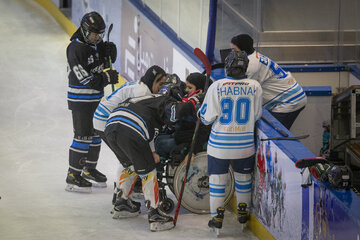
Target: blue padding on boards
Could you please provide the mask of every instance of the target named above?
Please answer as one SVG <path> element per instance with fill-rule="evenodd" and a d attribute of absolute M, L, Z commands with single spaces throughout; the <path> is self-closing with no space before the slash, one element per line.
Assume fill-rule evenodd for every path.
<path fill-rule="evenodd" d="M 294 140 L 272 140 L 294 163 L 298 160 L 306 158 L 312 158 L 316 156 L 304 146 L 300 141 Z M 258 128 L 268 136 L 266 137 L 284 137 L 278 132 L 271 126 L 265 122 L 261 120 L 260 120 L 258 124 Z M 295 136 L 289 131 L 279 122 L 265 109 L 263 107 L 262 112 L 263 110 L 263 116 L 264 116 L 274 123 L 275 126 L 289 134 L 290 138 L 291 137 Z"/>
<path fill-rule="evenodd" d="M 309 194 L 309 188 L 302 188 L 302 227 L 301 238 L 302 240 L 306 240 L 309 239 L 309 229 L 310 217 L 310 213 L 309 206 L 310 208 Z"/>
<path fill-rule="evenodd" d="M 332 95 L 332 91 L 331 86 L 312 86 L 308 87 L 302 87 L 305 92 L 307 96 L 330 96 Z"/>
<path fill-rule="evenodd" d="M 322 64 L 320 65 L 281 65 L 281 69 L 282 67 L 285 71 L 296 72 L 335 72 L 346 71 L 345 65 L 336 65 L 326 64 Z"/>
<path fill-rule="evenodd" d="M 351 65 L 350 68 L 350 73 L 354 75 L 356 78 L 360 80 L 360 67 L 359 69 L 360 65 L 359 67 L 355 65 Z"/>

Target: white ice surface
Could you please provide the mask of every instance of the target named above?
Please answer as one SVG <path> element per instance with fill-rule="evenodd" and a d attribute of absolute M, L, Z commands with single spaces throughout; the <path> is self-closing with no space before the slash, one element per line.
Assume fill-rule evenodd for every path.
<path fill-rule="evenodd" d="M 105 189 L 94 189 L 90 195 L 65 192 L 65 180 L 68 164 L 68 148 L 72 141 L 72 132 L 71 113 L 67 108 L 66 95 L 67 87 L 66 58 L 65 51 L 70 39 L 61 28 L 47 12 L 31 0 L 0 0 L 0 31 L 0 143 L 0 240 L 17 239 L 103 239 L 214 239 L 207 226 L 209 215 L 195 215 L 182 209 L 176 228 L 170 231 L 155 233 L 151 233 L 148 229 L 147 216 L 143 207 L 141 217 L 125 220 L 113 220 L 110 215 L 112 194 L 112 183 L 117 177 L 119 164 L 112 152 L 104 145 L 101 152 L 98 169 L 107 175 L 109 186 Z M 241 232 L 234 215 L 227 212 L 221 239 L 256 239 L 250 231 Z"/>

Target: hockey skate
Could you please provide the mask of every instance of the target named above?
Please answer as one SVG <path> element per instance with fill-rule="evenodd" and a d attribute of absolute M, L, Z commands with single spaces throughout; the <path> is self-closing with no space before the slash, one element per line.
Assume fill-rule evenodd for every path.
<path fill-rule="evenodd" d="M 140 208 L 141 204 L 138 202 L 132 201 L 131 199 L 117 198 L 112 211 L 111 210 L 111 214 L 113 214 L 113 219 L 118 219 L 134 217 L 138 216 L 140 213 Z"/>
<path fill-rule="evenodd" d="M 250 216 L 249 213 L 249 211 L 247 211 L 247 204 L 245 203 L 239 203 L 238 206 L 238 220 L 241 225 L 241 230 L 243 231 Z"/>
<path fill-rule="evenodd" d="M 91 193 L 91 191 L 92 183 L 87 181 L 87 180 L 80 176 L 80 175 L 72 173 L 69 172 L 66 179 L 67 186 L 66 186 L 65 190 L 71 192 L 76 192 Z"/>
<path fill-rule="evenodd" d="M 105 175 L 100 172 L 96 169 L 91 169 L 84 167 L 82 170 L 81 175 L 82 177 L 91 182 L 92 182 L 94 187 L 98 187 L 103 188 L 107 187 L 106 180 L 107 182 L 107 179 Z"/>
<path fill-rule="evenodd" d="M 217 215 L 211 219 L 208 223 L 208 225 L 211 229 L 216 235 L 216 237 L 218 237 L 220 233 L 220 229 L 222 228 L 222 224 L 223 222 L 225 209 L 221 207 L 220 207 L 218 208 L 217 209 Z"/>
<path fill-rule="evenodd" d="M 155 208 L 157 209 L 151 209 L 148 214 L 148 219 L 150 226 L 150 230 L 154 232 L 156 231 L 160 231 L 169 230 L 173 228 L 174 228 L 173 219 L 173 218 L 160 211 L 159 208 Z"/>

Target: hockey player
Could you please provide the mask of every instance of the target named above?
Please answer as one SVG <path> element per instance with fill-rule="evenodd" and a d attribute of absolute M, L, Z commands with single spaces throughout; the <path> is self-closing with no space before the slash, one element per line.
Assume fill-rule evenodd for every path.
<path fill-rule="evenodd" d="M 111 42 L 103 42 L 102 40 L 106 27 L 103 18 L 96 12 L 91 12 L 84 15 L 81 21 L 80 26 L 71 38 L 71 42 L 67 48 L 67 58 L 69 69 L 69 75 L 68 106 L 72 113 L 74 136 L 72 144 L 69 150 L 69 167 L 66 180 L 67 184 L 66 191 L 72 191 L 91 192 L 92 183 L 85 179 L 93 180 L 101 187 L 106 187 L 107 177 L 97 170 L 96 167 L 99 155 L 101 140 L 99 136 L 94 134 L 93 123 L 93 117 L 95 110 L 104 94 L 104 87 L 110 84 L 116 84 L 118 81 L 118 71 L 109 69 L 111 70 L 104 71 L 104 66 L 109 65 L 108 57 L 110 56 L 115 63 L 117 52 L 115 44 Z"/>
<path fill-rule="evenodd" d="M 158 231 L 171 229 L 174 226 L 172 217 L 166 215 L 158 209 L 159 199 L 158 184 L 155 166 L 155 162 L 159 162 L 159 156 L 155 153 L 153 141 L 161 127 L 165 124 L 174 124 L 177 119 L 181 116 L 195 114 L 193 102 L 201 102 L 201 96 L 194 96 L 192 100 L 185 103 L 179 102 L 171 96 L 153 95 L 150 95 L 141 97 L 128 99 L 112 111 L 106 124 L 105 133 L 106 138 L 111 147 L 118 155 L 122 156 L 120 160 L 125 169 L 122 171 L 118 187 L 119 191 L 117 195 L 113 211 L 113 218 L 120 218 L 138 216 L 141 207 L 129 198 L 138 175 L 141 177 L 144 196 L 148 210 L 148 219 L 151 231 Z M 174 92 L 160 90 L 161 93 Z M 167 85 L 164 88 L 170 89 Z"/>
<path fill-rule="evenodd" d="M 178 120 L 176 124 L 175 129 L 171 134 L 161 134 L 156 138 L 155 143 L 155 148 L 157 153 L 162 157 L 166 158 L 170 157 L 170 153 L 174 151 L 176 152 L 180 148 L 184 147 L 189 147 L 190 143 L 191 143 L 196 123 L 196 116 L 188 116 Z M 203 92 L 205 85 L 206 79 L 206 75 L 196 72 L 195 72 L 188 75 L 185 82 L 185 92 L 186 94 L 182 100 L 184 103 L 192 96 Z M 197 141 L 195 145 L 193 159 L 194 155 L 204 150 L 202 145 L 206 144 L 209 136 L 211 127 L 201 124 L 199 127 L 199 133 L 198 131 Z"/>
<path fill-rule="evenodd" d="M 93 121 L 96 132 L 106 143 L 107 141 L 104 134 L 105 129 L 105 125 L 111 112 L 122 102 L 129 98 L 139 97 L 147 95 L 151 95 L 153 93 L 157 93 L 166 81 L 166 73 L 160 66 L 154 65 L 149 68 L 139 82 L 128 82 L 123 85 L 107 97 L 103 101 L 99 103 L 94 115 Z"/>
<path fill-rule="evenodd" d="M 227 57 L 225 61 L 225 69 L 227 77 L 216 81 L 209 88 L 200 110 L 200 117 L 202 122 L 207 125 L 212 124 L 212 127 L 207 149 L 208 159 L 208 167 L 210 191 L 210 210 L 212 218 L 207 225 L 217 231 L 222 228 L 222 224 L 224 216 L 224 209 L 225 187 L 227 180 L 229 165 L 231 164 L 234 171 L 235 181 L 235 187 L 238 206 L 238 219 L 241 224 L 246 223 L 249 216 L 249 210 L 251 199 L 251 174 L 253 170 L 255 162 L 255 146 L 254 142 L 255 128 L 255 122 L 261 117 L 262 111 L 262 90 L 260 84 L 256 80 L 248 79 L 245 74 L 248 64 L 248 59 L 246 53 L 242 51 L 232 51 Z"/>
<path fill-rule="evenodd" d="M 307 102 L 307 98 L 302 88 L 296 81 L 290 72 L 286 72 L 273 61 L 267 57 L 254 50 L 253 45 L 253 40 L 248 34 L 241 34 L 231 39 L 231 48 L 238 51 L 245 51 L 248 55 L 249 61 L 249 65 L 246 73 L 248 78 L 257 80 L 261 84 L 263 91 L 263 106 L 280 122 L 288 129 L 290 129 L 293 123 L 301 111 L 304 109 Z"/>

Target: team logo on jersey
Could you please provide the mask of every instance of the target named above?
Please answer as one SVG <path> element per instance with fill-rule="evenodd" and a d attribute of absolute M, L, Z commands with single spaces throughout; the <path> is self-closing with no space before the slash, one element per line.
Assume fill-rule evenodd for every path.
<path fill-rule="evenodd" d="M 88 59 L 88 65 L 92 64 L 93 62 L 94 64 L 94 58 L 92 54 Z"/>

